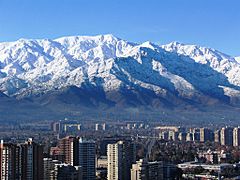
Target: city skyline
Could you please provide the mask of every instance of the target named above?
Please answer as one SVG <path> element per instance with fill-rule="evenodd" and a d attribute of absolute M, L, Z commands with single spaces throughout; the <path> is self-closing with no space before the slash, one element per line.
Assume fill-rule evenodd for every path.
<path fill-rule="evenodd" d="M 24 143 L 24 135 L 30 137 L 33 132 L 21 134 L 17 139 L 12 134 L 10 140 L 8 137 L 2 138 L 0 145 L 0 175 L 1 179 L 19 179 L 67 180 L 71 179 L 78 180 L 117 180 L 121 179 L 126 180 L 145 180 L 180 179 L 190 179 L 187 177 L 194 177 L 209 178 L 209 173 L 213 179 L 237 178 L 240 173 L 240 152 L 239 148 L 240 136 L 240 126 L 222 126 L 212 127 L 198 126 L 190 127 L 171 125 L 167 125 L 135 121 L 129 122 L 115 122 L 103 124 L 101 121 L 92 122 L 88 124 L 81 122 L 82 128 L 65 129 L 65 125 L 76 125 L 76 122 L 69 120 L 62 121 L 51 121 L 45 124 L 46 128 L 42 127 L 34 132 L 40 135 L 34 139 L 30 138 Z M 100 124 L 108 128 L 99 128 Z M 21 131 L 27 131 L 21 128 Z"/>

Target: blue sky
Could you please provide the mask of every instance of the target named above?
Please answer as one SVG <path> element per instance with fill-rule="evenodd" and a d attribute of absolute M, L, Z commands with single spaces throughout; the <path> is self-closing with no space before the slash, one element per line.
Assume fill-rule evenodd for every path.
<path fill-rule="evenodd" d="M 157 43 L 164 44 L 173 41 L 179 41 L 184 43 L 197 44 L 217 49 L 233 56 L 240 55 L 240 0 L 0 0 L 0 42 L 16 40 L 20 38 L 54 38 L 71 35 L 89 35 L 106 34 L 110 33 L 123 39 L 136 42 L 143 42 L 148 40 Z"/>

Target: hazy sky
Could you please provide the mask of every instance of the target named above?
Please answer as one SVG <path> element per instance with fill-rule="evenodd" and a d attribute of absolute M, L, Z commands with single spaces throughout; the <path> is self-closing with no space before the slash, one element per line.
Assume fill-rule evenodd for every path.
<path fill-rule="evenodd" d="M 71 35 L 89 35 L 106 34 L 110 33 L 123 39 L 136 42 L 152 41 L 156 43 L 164 44 L 173 41 L 179 41 L 185 43 L 197 44 L 217 49 L 231 55 L 236 55 L 240 56 L 240 0 L 0 0 L 0 42 L 7 41 L 13 41 L 22 38 L 54 38 Z"/>

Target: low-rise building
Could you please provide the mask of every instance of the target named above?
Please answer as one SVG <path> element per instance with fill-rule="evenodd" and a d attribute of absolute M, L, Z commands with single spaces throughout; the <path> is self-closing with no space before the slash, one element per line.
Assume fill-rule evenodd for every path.
<path fill-rule="evenodd" d="M 74 166 L 67 164 L 55 164 L 55 166 L 53 172 L 51 174 L 50 180 L 85 180 L 82 177 L 82 171 L 80 166 Z"/>

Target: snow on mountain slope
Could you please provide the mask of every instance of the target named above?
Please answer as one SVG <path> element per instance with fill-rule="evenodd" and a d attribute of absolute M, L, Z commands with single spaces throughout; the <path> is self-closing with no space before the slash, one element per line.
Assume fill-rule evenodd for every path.
<path fill-rule="evenodd" d="M 187 56 L 193 59 L 197 62 L 202 64 L 206 64 L 210 66 L 213 69 L 220 73 L 225 75 L 230 83 L 236 86 L 239 87 L 240 85 L 240 65 L 237 60 L 236 58 L 230 56 L 211 48 L 201 47 L 194 45 L 187 45 L 176 42 L 172 42 L 172 43 L 166 45 L 160 46 L 167 51 L 172 52 L 186 56 Z M 237 97 L 240 95 L 238 87 L 235 92 L 234 88 L 227 88 L 223 86 L 219 86 L 224 90 L 225 94 L 225 95 L 230 96 Z"/>
<path fill-rule="evenodd" d="M 160 46 L 165 50 L 170 52 L 174 52 L 183 55 L 188 56 L 193 59 L 197 62 L 203 64 L 207 64 L 212 68 L 217 71 L 227 76 L 229 81 L 235 85 L 240 86 L 240 78 L 239 80 L 240 74 L 240 66 L 235 59 L 235 58 L 220 52 L 216 50 L 211 48 L 201 47 L 194 45 L 187 45 L 176 42 L 172 42 L 172 43 L 166 45 Z"/>
<path fill-rule="evenodd" d="M 240 65 L 235 58 L 210 48 L 200 47 L 192 45 L 186 45 L 175 42 L 162 46 L 158 46 L 150 42 L 146 42 L 141 44 L 132 43 L 122 40 L 111 35 L 100 35 L 96 36 L 76 36 L 59 38 L 54 40 L 45 39 L 39 40 L 31 40 L 21 39 L 15 42 L 0 43 L 0 91 L 10 96 L 15 96 L 22 98 L 28 96 L 44 94 L 51 91 L 74 86 L 87 89 L 95 88 L 99 89 L 105 93 L 106 98 L 117 98 L 112 96 L 111 92 L 115 92 L 120 96 L 124 96 L 131 91 L 136 100 L 143 94 L 150 95 L 154 98 L 177 101 L 181 102 L 185 99 L 202 102 L 209 98 L 226 99 L 226 97 L 234 98 L 234 102 L 238 102 L 240 95 Z"/>
<path fill-rule="evenodd" d="M 102 36 L 88 37 L 71 37 L 61 38 L 54 41 L 50 40 L 24 40 L 22 39 L 16 42 L 8 43 L 0 43 L 1 76 L 6 78 L 0 79 L 1 90 L 11 95 L 17 92 L 11 90 L 12 83 L 11 80 L 19 78 L 31 87 L 32 85 L 37 86 L 49 87 L 51 89 L 49 86 L 62 86 L 61 80 L 65 82 L 65 79 L 71 75 L 71 80 L 73 76 L 78 76 L 78 81 L 81 81 L 82 76 L 89 76 L 85 73 L 91 73 L 98 64 L 105 63 L 101 60 L 118 57 L 128 48 L 135 45 L 109 35 Z M 92 68 L 88 69 L 89 64 Z"/>
<path fill-rule="evenodd" d="M 240 55 L 239 57 L 235 57 L 235 59 L 240 65 Z"/>

